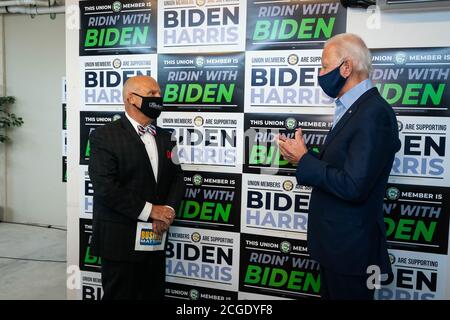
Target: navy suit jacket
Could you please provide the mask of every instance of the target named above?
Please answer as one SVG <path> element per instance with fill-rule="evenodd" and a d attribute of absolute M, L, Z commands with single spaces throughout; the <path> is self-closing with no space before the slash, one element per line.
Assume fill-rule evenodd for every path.
<path fill-rule="evenodd" d="M 329 133 L 319 155 L 311 151 L 302 157 L 298 164 L 296 175 L 298 183 L 313 187 L 309 206 L 308 229 L 308 248 L 311 258 L 319 262 L 323 267 L 340 274 L 351 275 L 366 275 L 368 265 L 378 265 L 383 273 L 391 273 L 391 268 L 387 252 L 386 235 L 382 209 L 385 189 L 396 152 L 400 149 L 396 117 L 391 107 L 380 95 L 376 88 L 372 88 L 358 98 Z"/>

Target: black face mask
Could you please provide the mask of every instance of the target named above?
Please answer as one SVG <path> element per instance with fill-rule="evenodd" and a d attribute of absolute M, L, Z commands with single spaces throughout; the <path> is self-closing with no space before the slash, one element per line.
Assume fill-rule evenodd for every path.
<path fill-rule="evenodd" d="M 132 94 L 133 94 L 142 98 L 141 107 L 139 108 L 135 105 L 133 104 L 136 108 L 142 112 L 143 114 L 149 118 L 153 119 L 157 119 L 160 115 L 163 108 L 163 98 L 161 97 L 145 97 L 133 92 Z"/>

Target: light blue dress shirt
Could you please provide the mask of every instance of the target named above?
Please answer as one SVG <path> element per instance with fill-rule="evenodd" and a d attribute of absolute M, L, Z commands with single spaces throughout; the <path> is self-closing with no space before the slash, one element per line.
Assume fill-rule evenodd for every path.
<path fill-rule="evenodd" d="M 336 106 L 333 121 L 333 129 L 341 118 L 354 102 L 367 91 L 371 89 L 373 85 L 370 79 L 366 79 L 361 82 L 355 86 L 347 92 L 341 97 L 335 100 Z"/>

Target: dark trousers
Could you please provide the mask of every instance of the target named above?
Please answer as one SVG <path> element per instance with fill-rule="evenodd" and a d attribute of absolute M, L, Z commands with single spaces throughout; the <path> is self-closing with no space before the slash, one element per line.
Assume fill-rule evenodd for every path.
<path fill-rule="evenodd" d="M 103 300 L 164 300 L 165 270 L 165 259 L 163 255 L 157 256 L 151 255 L 142 262 L 118 262 L 102 258 L 101 271 L 103 292 Z"/>
<path fill-rule="evenodd" d="M 373 300 L 374 296 L 374 290 L 369 289 L 366 283 L 368 276 L 362 276 L 344 275 L 333 272 L 326 268 L 321 267 L 320 271 L 321 281 L 321 287 L 320 292 L 322 299 L 329 300 Z"/>

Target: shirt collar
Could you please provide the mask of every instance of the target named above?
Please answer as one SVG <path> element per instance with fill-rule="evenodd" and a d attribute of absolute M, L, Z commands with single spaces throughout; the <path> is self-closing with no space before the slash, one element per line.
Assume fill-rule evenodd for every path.
<path fill-rule="evenodd" d="M 360 97 L 367 91 L 371 89 L 373 85 L 370 79 L 367 79 L 362 81 L 358 84 L 345 93 L 344 95 L 337 99 L 336 100 L 336 104 L 338 104 L 344 106 L 345 110 L 349 109 L 356 101 Z"/>
<path fill-rule="evenodd" d="M 132 118 L 131 117 L 126 111 L 125 114 L 128 120 L 129 120 L 137 134 L 139 134 L 138 127 L 140 124 Z"/>

